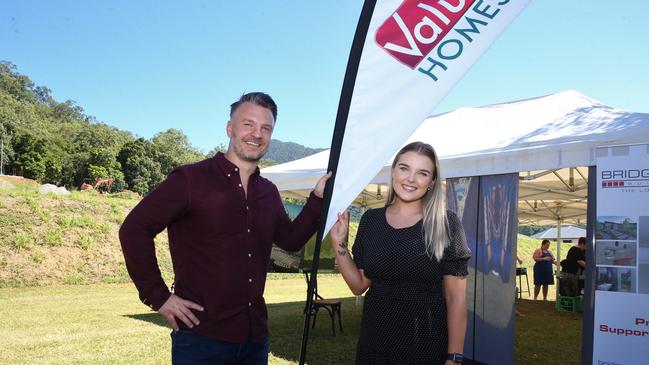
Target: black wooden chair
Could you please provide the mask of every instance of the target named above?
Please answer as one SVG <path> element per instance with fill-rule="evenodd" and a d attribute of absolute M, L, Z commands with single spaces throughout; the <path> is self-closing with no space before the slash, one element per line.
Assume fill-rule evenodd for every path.
<path fill-rule="evenodd" d="M 519 298 L 522 299 L 523 292 L 524 292 L 522 284 L 522 276 L 525 276 L 527 285 L 527 290 L 524 291 L 526 292 L 529 298 L 530 294 L 530 290 L 529 281 L 527 273 L 527 268 L 525 267 L 517 267 L 516 270 L 516 275 L 518 278 L 519 284 L 517 289 L 518 289 Z"/>
<path fill-rule="evenodd" d="M 335 318 L 337 315 L 338 319 L 340 332 L 343 332 L 341 317 L 341 301 L 337 299 L 325 299 L 318 294 L 317 287 L 317 280 L 314 286 L 314 295 L 311 308 L 309 309 L 305 306 L 304 312 L 309 315 L 310 321 L 312 320 L 312 328 L 315 328 L 315 325 L 318 313 L 321 308 L 325 309 L 328 313 L 331 319 L 332 331 L 334 337 L 336 336 L 335 323 Z M 307 290 L 308 292 L 309 277 L 311 270 L 306 268 L 302 269 L 307 283 Z"/>

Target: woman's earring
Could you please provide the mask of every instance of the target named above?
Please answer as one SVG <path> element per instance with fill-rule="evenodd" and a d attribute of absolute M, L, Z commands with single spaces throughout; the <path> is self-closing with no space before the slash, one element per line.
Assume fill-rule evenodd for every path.
<path fill-rule="evenodd" d="M 430 191 L 431 189 L 430 185 L 428 188 L 427 186 L 427 191 Z"/>

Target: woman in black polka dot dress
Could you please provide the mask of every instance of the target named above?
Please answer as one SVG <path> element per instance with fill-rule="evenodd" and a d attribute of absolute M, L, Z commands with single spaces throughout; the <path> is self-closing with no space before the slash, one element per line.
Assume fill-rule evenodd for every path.
<path fill-rule="evenodd" d="M 359 295 L 367 290 L 356 357 L 356 364 L 441 364 L 450 365 L 461 362 L 467 318 L 466 291 L 467 262 L 470 256 L 461 222 L 455 214 L 446 210 L 438 161 L 433 148 L 426 143 L 414 142 L 404 147 L 396 156 L 392 166 L 390 189 L 385 207 L 367 211 L 361 219 L 351 258 L 348 251 L 348 212 L 340 214 L 331 232 L 332 241 L 342 276 L 354 294 Z"/>

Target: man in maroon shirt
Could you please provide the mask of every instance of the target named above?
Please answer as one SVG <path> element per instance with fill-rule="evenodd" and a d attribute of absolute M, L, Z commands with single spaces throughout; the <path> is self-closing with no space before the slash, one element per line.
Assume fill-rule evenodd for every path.
<path fill-rule="evenodd" d="M 172 363 L 177 364 L 268 364 L 268 335 L 267 312 L 263 296 L 267 268 L 273 243 L 286 250 L 299 250 L 317 230 L 324 186 L 331 173 L 320 179 L 299 216 L 292 222 L 286 213 L 276 186 L 261 176 L 257 164 L 267 150 L 275 124 L 277 108 L 270 95 L 256 92 L 247 94 L 231 105 L 230 119 L 227 123 L 227 133 L 230 140 L 227 152 L 194 164 L 178 167 L 130 212 L 120 230 L 120 239 L 128 271 L 144 304 L 159 312 L 172 327 Z M 175 278 L 172 294 L 161 277 L 155 254 L 153 237 L 167 228 Z"/>

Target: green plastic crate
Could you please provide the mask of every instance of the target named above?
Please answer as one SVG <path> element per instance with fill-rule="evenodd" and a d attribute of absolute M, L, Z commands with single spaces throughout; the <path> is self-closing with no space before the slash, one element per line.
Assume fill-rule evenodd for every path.
<path fill-rule="evenodd" d="M 577 297 L 559 296 L 556 303 L 556 310 L 562 312 L 581 312 L 582 308 L 582 304 L 581 297 Z"/>

